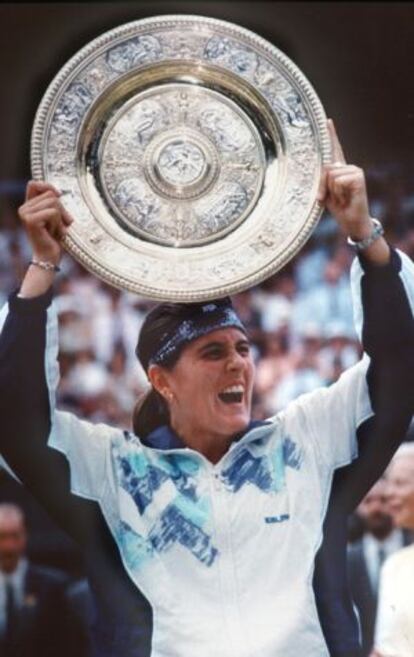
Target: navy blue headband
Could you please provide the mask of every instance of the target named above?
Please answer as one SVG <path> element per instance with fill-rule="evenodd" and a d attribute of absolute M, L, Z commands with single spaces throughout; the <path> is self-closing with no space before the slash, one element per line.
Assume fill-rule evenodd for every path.
<path fill-rule="evenodd" d="M 179 323 L 174 332 L 165 332 L 161 337 L 159 348 L 150 358 L 148 362 L 148 366 L 154 364 L 162 364 L 171 360 L 174 356 L 180 350 L 187 344 L 198 338 L 218 329 L 225 328 L 234 327 L 246 334 L 246 329 L 231 304 L 216 302 L 210 302 L 200 306 L 191 316 L 184 319 Z"/>

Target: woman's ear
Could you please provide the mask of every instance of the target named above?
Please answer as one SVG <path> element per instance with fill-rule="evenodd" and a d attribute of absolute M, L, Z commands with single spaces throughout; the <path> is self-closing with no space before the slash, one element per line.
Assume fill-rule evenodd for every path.
<path fill-rule="evenodd" d="M 148 377 L 152 386 L 167 402 L 171 402 L 173 395 L 169 383 L 168 371 L 164 368 L 158 365 L 154 364 L 149 367 L 148 372 Z"/>

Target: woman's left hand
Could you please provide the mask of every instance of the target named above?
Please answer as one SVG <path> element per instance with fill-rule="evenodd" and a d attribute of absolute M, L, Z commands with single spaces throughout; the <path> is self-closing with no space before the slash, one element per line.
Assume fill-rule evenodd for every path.
<path fill-rule="evenodd" d="M 333 163 L 324 166 L 321 178 L 318 194 L 318 201 L 323 204 L 334 217 L 347 236 L 355 240 L 363 240 L 372 233 L 372 222 L 370 216 L 364 171 L 360 168 L 346 163 L 343 151 L 336 132 L 333 121 L 329 118 L 328 125 L 332 146 L 332 157 Z"/>

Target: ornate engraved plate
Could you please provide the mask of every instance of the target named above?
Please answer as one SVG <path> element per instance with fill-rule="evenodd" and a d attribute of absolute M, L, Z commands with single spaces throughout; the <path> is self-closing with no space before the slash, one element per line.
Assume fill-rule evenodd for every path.
<path fill-rule="evenodd" d="M 32 169 L 34 178 L 45 179 L 63 191 L 62 202 L 75 219 L 64 245 L 84 266 L 110 284 L 159 300 L 208 300 L 253 286 L 285 265 L 308 239 L 322 212 L 316 196 L 322 164 L 329 160 L 330 150 L 324 111 L 310 84 L 294 64 L 274 46 L 248 30 L 220 20 L 187 15 L 154 17 L 123 25 L 92 41 L 69 61 L 51 83 L 38 109 L 32 135 Z"/>

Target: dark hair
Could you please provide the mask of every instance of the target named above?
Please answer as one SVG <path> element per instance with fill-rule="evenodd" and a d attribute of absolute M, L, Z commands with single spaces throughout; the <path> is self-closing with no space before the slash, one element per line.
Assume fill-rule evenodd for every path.
<path fill-rule="evenodd" d="M 168 406 L 164 399 L 152 386 L 148 391 L 142 394 L 139 398 L 134 408 L 133 413 L 132 421 L 134 433 L 139 437 L 144 438 L 158 427 L 169 424 L 170 416 Z"/>
<path fill-rule="evenodd" d="M 190 319 L 199 313 L 206 302 L 199 302 L 195 303 L 163 303 L 156 306 L 148 313 L 141 328 L 136 349 L 136 356 L 147 373 L 151 359 L 167 336 L 173 335 L 185 319 Z M 170 415 L 168 405 L 162 396 L 152 387 L 139 398 L 133 412 L 133 429 L 135 434 L 143 438 L 157 428 L 170 423 Z M 173 369 L 181 354 L 185 344 L 180 347 L 163 360 L 162 366 L 168 369 Z M 221 306 L 232 306 L 230 298 L 226 298 L 213 302 Z"/>

